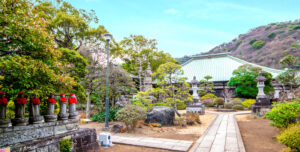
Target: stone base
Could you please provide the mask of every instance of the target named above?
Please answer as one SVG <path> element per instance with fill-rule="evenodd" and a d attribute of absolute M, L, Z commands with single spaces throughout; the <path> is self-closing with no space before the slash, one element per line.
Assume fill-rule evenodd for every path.
<path fill-rule="evenodd" d="M 271 105 L 270 100 L 270 99 L 266 97 L 264 98 L 256 98 L 254 105 L 257 106 L 270 106 Z"/>
<path fill-rule="evenodd" d="M 13 126 L 26 126 L 28 123 L 28 118 L 14 118 L 16 119 L 12 119 L 12 122 Z"/>
<path fill-rule="evenodd" d="M 53 122 L 57 121 L 57 115 L 45 115 L 44 118 L 45 118 L 45 122 Z"/>
<path fill-rule="evenodd" d="M 78 112 L 73 112 L 75 113 L 70 113 L 69 115 L 69 119 L 78 119 Z"/>
<path fill-rule="evenodd" d="M 71 142 L 73 142 L 73 145 L 72 152 L 77 152 L 100 151 L 100 147 L 97 141 L 97 137 L 96 130 L 94 129 L 85 128 L 81 128 L 78 130 L 69 132 L 49 137 L 41 138 L 38 140 L 34 140 L 21 143 L 14 144 L 10 146 L 11 151 L 16 152 L 25 152 L 23 151 L 38 152 L 42 151 L 45 152 L 60 152 L 60 143 L 59 141 L 64 138 L 70 138 Z"/>
<path fill-rule="evenodd" d="M 68 120 L 69 114 L 67 113 L 65 114 L 58 114 L 58 120 Z"/>
<path fill-rule="evenodd" d="M 36 124 L 43 123 L 44 117 L 42 116 L 33 116 L 29 118 L 29 123 L 32 124 Z"/>
<path fill-rule="evenodd" d="M 272 107 L 270 106 L 259 106 L 253 105 L 251 109 L 252 109 L 252 114 L 260 117 L 264 116 L 266 112 L 270 111 Z"/>
<path fill-rule="evenodd" d="M 10 123 L 10 120 L 6 119 L 0 119 L 0 128 L 3 127 L 8 127 Z"/>

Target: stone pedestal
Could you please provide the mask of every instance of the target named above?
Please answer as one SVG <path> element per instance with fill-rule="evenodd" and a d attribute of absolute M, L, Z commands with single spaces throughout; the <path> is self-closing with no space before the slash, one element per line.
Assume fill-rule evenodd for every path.
<path fill-rule="evenodd" d="M 67 120 L 69 116 L 69 114 L 67 112 L 67 103 L 65 102 L 61 102 L 60 100 L 60 111 L 58 115 L 58 119 L 61 120 Z"/>
<path fill-rule="evenodd" d="M 78 116 L 78 112 L 76 112 L 76 104 L 74 103 L 69 103 L 69 119 L 78 119 L 77 116 Z"/>
<path fill-rule="evenodd" d="M 44 116 L 46 122 L 53 122 L 57 121 L 57 115 L 54 114 L 55 107 L 56 103 L 52 103 L 48 102 L 48 111 L 47 115 Z"/>
<path fill-rule="evenodd" d="M 28 124 L 28 118 L 26 118 L 24 117 L 25 111 L 25 104 L 15 104 L 15 119 L 12 120 L 13 127 L 14 126 L 24 126 Z"/>
<path fill-rule="evenodd" d="M 10 120 L 6 119 L 6 112 L 7 104 L 0 104 L 0 127 L 8 127 L 10 122 Z"/>
<path fill-rule="evenodd" d="M 40 115 L 40 106 L 39 104 L 35 104 L 31 103 L 31 108 L 29 120 L 30 124 L 36 124 L 43 123 L 44 118 L 42 118 L 44 117 Z"/>

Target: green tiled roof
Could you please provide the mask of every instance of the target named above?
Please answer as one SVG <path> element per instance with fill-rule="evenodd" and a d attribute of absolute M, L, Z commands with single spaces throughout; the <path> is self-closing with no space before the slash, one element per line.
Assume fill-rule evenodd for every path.
<path fill-rule="evenodd" d="M 249 64 L 253 66 L 262 68 L 263 70 L 272 74 L 274 79 L 278 74 L 279 74 L 285 71 L 281 70 L 278 70 L 266 67 L 251 63 L 248 62 L 234 57 L 229 55 L 226 53 L 221 53 L 219 54 L 214 54 L 198 56 L 194 56 L 188 61 L 182 65 L 182 68 L 184 72 L 184 77 L 188 77 L 187 82 L 189 82 L 194 79 L 193 78 L 195 75 L 197 80 L 203 80 L 205 76 L 209 75 L 213 77 L 210 81 L 229 81 L 232 76 L 233 71 L 237 69 L 240 66 L 245 64 Z"/>

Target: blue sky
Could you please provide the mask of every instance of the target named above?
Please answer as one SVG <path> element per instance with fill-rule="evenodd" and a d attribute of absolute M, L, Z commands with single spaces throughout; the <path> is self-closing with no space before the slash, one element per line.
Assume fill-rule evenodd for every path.
<path fill-rule="evenodd" d="M 251 29 L 261 25 L 265 25 L 273 22 L 277 22 L 293 20 L 300 18 L 300 0 L 211 0 L 66 0 L 76 7 L 88 10 L 93 9 L 99 18 L 99 24 L 104 25 L 118 42 L 131 34 L 143 35 L 148 38 L 152 38 L 158 40 L 158 49 L 169 53 L 174 57 L 180 57 L 208 51 L 214 47 L 225 42 L 228 42 Z"/>

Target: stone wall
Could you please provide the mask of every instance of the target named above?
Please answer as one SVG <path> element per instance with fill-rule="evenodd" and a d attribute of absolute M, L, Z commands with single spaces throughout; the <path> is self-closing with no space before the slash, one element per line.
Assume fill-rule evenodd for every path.
<path fill-rule="evenodd" d="M 73 147 L 72 152 L 85 152 L 97 150 L 98 152 L 100 149 L 99 145 L 97 141 L 97 137 L 96 130 L 94 129 L 84 128 L 80 128 L 80 129 L 49 137 L 42 138 L 38 140 L 30 141 L 25 142 L 12 145 L 10 148 L 12 152 L 59 152 L 60 150 L 60 145 L 59 141 L 64 138 L 70 138 L 73 143 Z"/>
<path fill-rule="evenodd" d="M 77 130 L 78 130 L 78 120 L 67 120 L 65 121 L 49 122 L 38 124 L 34 124 L 26 126 L 13 126 L 4 128 L 0 128 L 0 147 L 2 147 L 15 144 L 17 143 L 29 141 L 56 135 L 65 133 L 70 131 Z"/>

